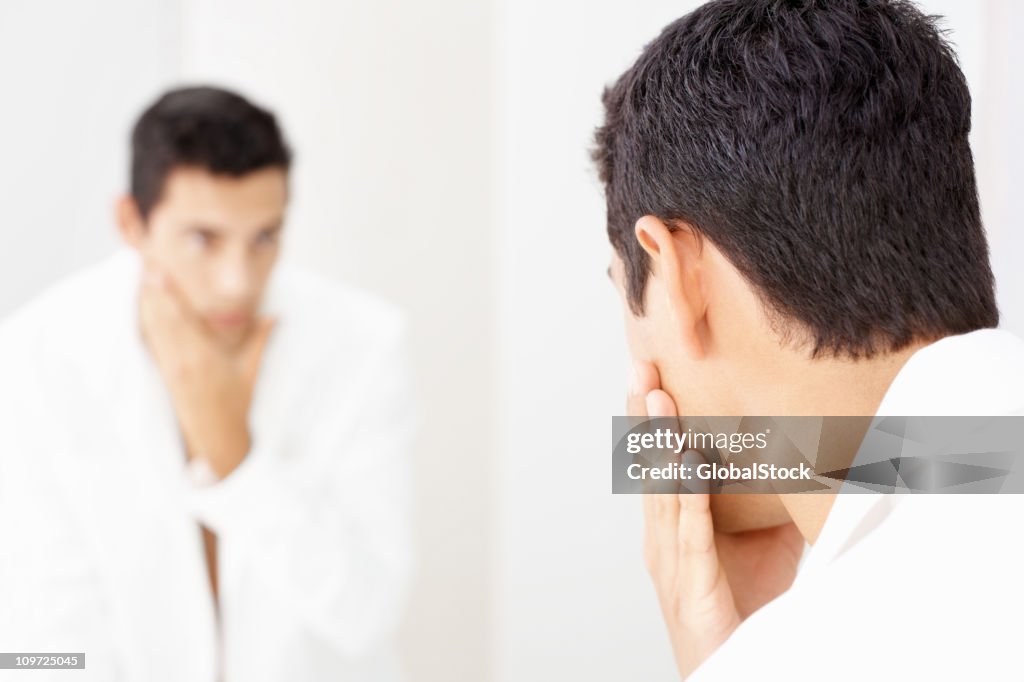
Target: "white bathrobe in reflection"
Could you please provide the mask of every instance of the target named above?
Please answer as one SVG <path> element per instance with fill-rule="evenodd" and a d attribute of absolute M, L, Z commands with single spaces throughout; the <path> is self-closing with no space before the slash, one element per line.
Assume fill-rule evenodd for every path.
<path fill-rule="evenodd" d="M 140 337 L 137 310 L 140 260 L 128 249 L 55 286 L 0 325 L 0 652 L 85 652 L 85 671 L 0 671 L 0 679 L 156 682 L 390 680 L 399 676 L 390 636 L 399 620 L 411 566 L 408 457 L 412 423 L 402 316 L 384 303 L 281 264 L 269 284 L 263 312 L 279 318 L 265 350 L 250 416 L 253 447 L 241 465 L 221 482 L 201 486 L 188 465 L 169 395 Z M 209 585 L 199 523 L 218 535 L 219 616 Z"/>

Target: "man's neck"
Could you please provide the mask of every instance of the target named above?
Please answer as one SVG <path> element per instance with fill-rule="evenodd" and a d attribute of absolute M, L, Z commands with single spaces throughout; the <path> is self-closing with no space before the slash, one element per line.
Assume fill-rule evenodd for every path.
<path fill-rule="evenodd" d="M 788 368 L 798 380 L 788 383 L 788 390 L 781 392 L 774 415 L 874 416 L 893 380 L 912 355 L 928 342 L 920 342 L 899 351 L 867 360 L 822 360 L 798 362 L 799 366 Z M 814 544 L 820 535 L 835 500 L 835 494 L 822 495 L 788 494 L 779 496 L 788 514 L 808 543 Z"/>
<path fill-rule="evenodd" d="M 896 376 L 912 355 L 930 342 L 919 342 L 893 353 L 860 360 L 826 358 L 813 360 L 792 352 L 785 352 L 753 368 L 734 397 L 741 414 L 753 414 L 779 416 L 873 416 Z"/>

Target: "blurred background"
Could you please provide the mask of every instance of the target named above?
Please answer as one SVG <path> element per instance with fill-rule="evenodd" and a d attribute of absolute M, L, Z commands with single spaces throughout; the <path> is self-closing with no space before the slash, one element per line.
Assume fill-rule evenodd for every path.
<path fill-rule="evenodd" d="M 48 3 L 4 0 L 0 4 L 0 209 L 0 317 L 62 276 L 103 257 L 117 246 L 111 203 L 127 183 L 128 130 L 142 107 L 171 85 L 205 82 L 232 87 L 276 111 L 297 154 L 285 254 L 288 259 L 382 294 L 411 312 L 424 425 L 416 455 L 419 576 L 401 639 L 411 680 L 463 681 L 676 679 L 670 652 L 641 558 L 639 499 L 611 496 L 608 457 L 609 415 L 622 413 L 627 365 L 617 298 L 604 273 L 608 258 L 601 190 L 588 158 L 592 130 L 599 121 L 601 88 L 624 70 L 665 24 L 700 4 L 692 1 L 472 0 L 337 2 L 306 0 L 109 0 Z M 1024 137 L 1017 122 L 1024 120 L 1024 46 L 1012 37 L 1024 24 L 1024 2 L 931 0 L 919 4 L 945 18 L 974 95 L 974 147 L 1005 327 L 1024 335 L 1024 234 L 1017 218 L 1024 208 Z"/>

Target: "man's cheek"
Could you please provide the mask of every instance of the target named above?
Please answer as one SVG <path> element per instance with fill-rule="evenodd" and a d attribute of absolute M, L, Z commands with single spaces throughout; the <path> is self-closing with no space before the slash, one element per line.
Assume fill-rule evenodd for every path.
<path fill-rule="evenodd" d="M 169 264 L 165 272 L 169 280 L 173 285 L 177 302 L 189 316 L 202 317 L 204 310 L 204 304 L 208 297 L 203 290 L 200 279 L 186 269 Z"/>

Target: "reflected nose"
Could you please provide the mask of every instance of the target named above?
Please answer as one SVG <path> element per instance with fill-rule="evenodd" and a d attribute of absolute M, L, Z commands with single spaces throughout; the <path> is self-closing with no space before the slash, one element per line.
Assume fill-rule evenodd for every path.
<path fill-rule="evenodd" d="M 244 301 L 249 298 L 253 284 L 253 277 L 248 264 L 244 261 L 234 260 L 222 264 L 218 271 L 216 279 L 217 293 L 218 297 L 226 301 Z"/>

